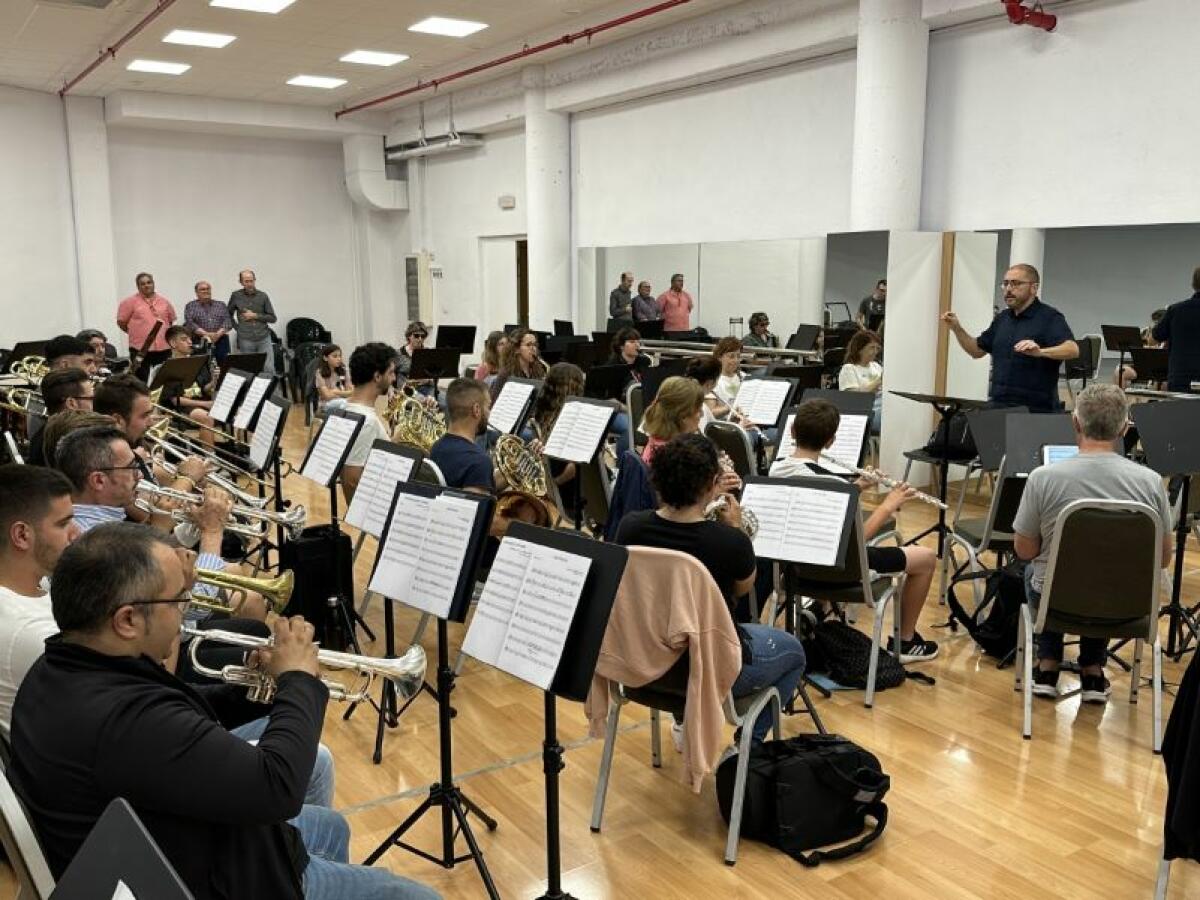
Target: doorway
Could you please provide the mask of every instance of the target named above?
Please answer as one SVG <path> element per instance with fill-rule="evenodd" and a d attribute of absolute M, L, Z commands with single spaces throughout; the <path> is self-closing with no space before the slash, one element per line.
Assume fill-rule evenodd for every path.
<path fill-rule="evenodd" d="M 528 240 L 519 238 L 516 242 L 516 279 L 517 301 L 517 321 L 520 326 L 529 327 L 529 290 L 528 267 Z"/>

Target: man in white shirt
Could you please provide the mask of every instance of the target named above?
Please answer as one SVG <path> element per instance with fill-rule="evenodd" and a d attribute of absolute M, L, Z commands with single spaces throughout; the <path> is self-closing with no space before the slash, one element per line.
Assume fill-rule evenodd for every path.
<path fill-rule="evenodd" d="M 353 389 L 344 410 L 362 415 L 364 419 L 363 426 L 344 463 L 341 473 L 343 491 L 347 504 L 351 501 L 363 472 L 373 442 L 378 439 L 389 440 L 389 432 L 376 412 L 375 405 L 379 397 L 387 395 L 396 382 L 396 353 L 390 346 L 381 342 L 371 342 L 356 348 L 349 358 L 349 372 Z"/>
<path fill-rule="evenodd" d="M 81 533 L 73 518 L 70 483 L 60 472 L 42 467 L 18 465 L 0 465 L 0 655 L 0 731 L 8 738 L 12 709 L 17 690 L 29 669 L 43 653 L 45 640 L 58 632 L 45 582 L 62 552 Z"/>

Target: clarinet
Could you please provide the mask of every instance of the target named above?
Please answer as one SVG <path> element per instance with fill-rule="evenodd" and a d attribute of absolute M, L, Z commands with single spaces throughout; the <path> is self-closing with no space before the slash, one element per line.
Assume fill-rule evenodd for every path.
<path fill-rule="evenodd" d="M 858 467 L 825 453 L 820 453 L 820 460 L 849 470 L 857 476 L 865 478 L 874 483 L 889 488 L 897 487 L 901 482 L 873 469 L 865 469 Z M 915 499 L 946 511 L 949 507 L 935 496 L 915 490 Z"/>

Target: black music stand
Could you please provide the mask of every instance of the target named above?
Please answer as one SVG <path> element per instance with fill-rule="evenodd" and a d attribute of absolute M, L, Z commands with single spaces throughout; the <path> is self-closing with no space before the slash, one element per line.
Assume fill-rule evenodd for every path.
<path fill-rule="evenodd" d="M 554 319 L 553 324 L 554 336 L 574 336 L 574 331 L 573 321 L 568 320 L 562 320 Z"/>
<path fill-rule="evenodd" d="M 664 322 L 660 319 L 653 320 L 637 321 L 632 323 L 644 340 L 662 340 L 664 335 Z"/>
<path fill-rule="evenodd" d="M 282 455 L 279 444 L 286 424 L 290 403 L 268 396 L 264 401 L 257 415 L 249 451 L 249 460 L 260 476 L 266 474 L 269 466 L 274 485 L 274 510 L 281 514 L 290 506 L 290 502 L 283 499 Z M 281 549 L 286 539 L 286 530 L 280 523 L 277 527 L 277 546 Z M 259 485 L 259 496 L 263 496 L 265 492 L 261 479 Z"/>
<path fill-rule="evenodd" d="M 454 378 L 458 376 L 461 353 L 457 350 L 422 348 L 414 351 L 408 378 L 414 380 L 431 380 L 434 388 L 434 399 L 438 398 L 438 380 L 442 378 Z"/>
<path fill-rule="evenodd" d="M 824 366 L 820 364 L 809 365 L 774 362 L 769 364 L 766 372 L 767 376 L 792 379 L 796 381 L 798 388 L 802 391 L 821 388 Z"/>
<path fill-rule="evenodd" d="M 605 364 L 591 367 L 586 374 L 584 390 L 584 396 L 602 400 L 609 399 L 618 400 L 622 398 L 625 386 L 630 381 L 629 367 L 622 364 Z"/>
<path fill-rule="evenodd" d="M 254 431 L 259 414 L 266 399 L 272 395 L 276 380 L 275 376 L 260 373 L 253 378 L 247 387 L 232 422 L 234 430 Z"/>
<path fill-rule="evenodd" d="M 786 382 L 789 386 L 773 416 L 768 418 L 761 417 L 757 419 L 752 415 L 752 409 L 742 408 L 742 412 L 756 425 L 763 427 L 776 427 L 784 409 L 790 406 L 799 388 L 799 384 L 795 379 L 779 377 L 772 375 L 754 375 L 744 379 L 738 393 L 740 397 L 747 385 L 751 385 L 756 382 L 772 382 L 777 383 Z M 735 397 L 733 406 L 739 406 L 737 397 Z"/>
<path fill-rule="evenodd" d="M 1071 444 L 1076 443 L 1071 414 L 1067 413 L 1041 413 L 1013 412 L 1003 419 L 1005 434 L 1005 455 L 1009 472 L 1019 475 L 1026 475 L 1042 464 L 1042 447 L 1047 445 Z"/>
<path fill-rule="evenodd" d="M 218 363 L 220 374 L 219 378 L 223 379 L 226 373 L 232 369 L 242 370 L 252 376 L 260 373 L 266 362 L 267 353 L 251 353 L 247 354 L 231 353 Z"/>
<path fill-rule="evenodd" d="M 602 347 L 595 343 L 573 342 L 565 344 L 564 355 L 564 360 L 573 363 L 585 372 L 606 358 L 611 349 L 607 340 Z"/>
<path fill-rule="evenodd" d="M 1166 382 L 1168 378 L 1168 350 L 1164 348 L 1144 348 L 1139 347 L 1130 349 L 1131 365 L 1137 371 L 1138 380 L 1154 382 Z"/>
<path fill-rule="evenodd" d="M 151 391 L 164 387 L 169 384 L 177 384 L 184 388 L 191 386 L 196 380 L 202 370 L 208 365 L 210 357 L 206 354 L 202 354 L 179 358 L 171 358 L 164 361 L 158 368 L 149 386 Z"/>
<path fill-rule="evenodd" d="M 563 759 L 564 749 L 557 738 L 556 697 L 579 702 L 586 700 L 616 594 L 627 562 L 628 550 L 623 546 L 596 541 L 581 535 L 541 528 L 520 522 L 513 522 L 505 537 L 544 546 L 563 553 L 588 558 L 591 563 L 549 688 L 543 688 L 544 708 L 543 768 L 545 779 L 547 855 L 547 890 L 537 900 L 574 900 L 562 890 L 559 814 L 559 775 L 565 766 Z M 509 671 L 495 658 L 481 661 L 503 671 Z"/>
<path fill-rule="evenodd" d="M 801 402 L 813 399 L 823 399 L 835 406 L 841 415 L 866 416 L 867 423 L 857 455 L 853 463 L 857 466 L 861 466 L 865 458 L 871 435 L 871 430 L 874 423 L 874 394 L 855 391 L 842 391 L 816 387 L 803 390 L 800 395 Z M 785 408 L 781 415 L 781 431 L 789 413 L 794 415 L 796 407 Z"/>
<path fill-rule="evenodd" d="M 1184 574 L 1184 555 L 1188 534 L 1188 511 L 1192 475 L 1200 470 L 1200 418 L 1188 399 L 1134 405 L 1131 414 L 1145 452 L 1147 465 L 1162 476 L 1181 478 L 1180 514 L 1176 526 L 1176 541 L 1171 601 L 1158 615 L 1168 617 L 1169 625 L 1166 654 L 1178 661 L 1190 650 L 1189 643 L 1194 640 L 1200 642 L 1200 604 L 1188 608 L 1183 606 L 1181 599 L 1182 582 Z"/>
<path fill-rule="evenodd" d="M 1119 360 L 1117 372 L 1119 376 L 1124 364 L 1125 354 L 1134 349 L 1140 349 L 1144 346 L 1140 329 L 1136 326 L 1122 326 L 1101 324 L 1101 328 L 1106 350 L 1119 353 Z"/>
<path fill-rule="evenodd" d="M 229 368 L 224 371 L 214 394 L 214 401 L 210 414 L 214 421 L 224 424 L 230 423 L 247 389 L 254 374 L 240 368 Z"/>
<path fill-rule="evenodd" d="M 364 415 L 342 409 L 327 410 L 325 423 L 306 453 L 299 474 L 328 488 L 330 500 L 330 527 L 326 533 L 328 540 L 332 541 L 332 557 L 334 561 L 335 581 L 338 590 L 336 607 L 332 610 L 336 620 L 329 625 L 344 629 L 349 643 L 357 654 L 361 652 L 354 626 L 359 625 L 373 638 L 369 629 L 353 606 L 353 577 L 351 565 L 351 586 L 348 595 L 343 593 L 340 575 L 343 565 L 338 514 L 337 479 L 365 422 Z M 319 465 L 310 469 L 310 461 L 323 455 L 335 456 L 330 466 Z M 336 426 L 332 431 L 329 424 L 342 421 L 350 422 L 346 427 Z M 328 634 L 322 638 L 327 644 L 331 643 Z"/>
<path fill-rule="evenodd" d="M 454 688 L 455 675 L 449 656 L 447 622 L 465 622 L 472 596 L 476 573 L 485 551 L 488 528 L 494 511 L 495 502 L 493 497 L 413 482 L 397 484 L 384 535 L 390 534 L 398 498 L 406 492 L 430 499 L 444 494 L 478 503 L 470 539 L 463 558 L 453 598 L 446 616 L 437 615 L 438 664 L 436 693 L 439 707 L 440 779 L 430 787 L 428 796 L 363 862 L 370 866 L 392 847 L 397 846 L 447 869 L 470 859 L 475 863 L 489 898 L 499 900 L 499 895 L 467 817 L 468 812 L 473 813 L 493 832 L 498 824 L 468 798 L 454 782 L 450 696 Z M 437 807 L 441 810 L 442 851 L 439 857 L 405 842 L 403 837 L 425 814 Z M 458 834 L 463 836 L 470 850 L 466 855 L 457 855 L 455 847 Z M 382 544 L 375 563 L 376 569 L 384 556 Z"/>
<path fill-rule="evenodd" d="M 443 349 L 456 350 L 465 355 L 473 355 L 476 332 L 476 325 L 437 325 L 435 349 Z"/>
<path fill-rule="evenodd" d="M 939 427 L 942 432 L 943 439 L 937 462 L 940 475 L 938 498 L 941 504 L 938 510 L 938 519 L 934 524 L 906 542 L 910 546 L 929 534 L 937 533 L 937 551 L 939 562 L 939 585 L 938 594 L 939 602 L 944 603 L 947 584 L 948 545 L 947 536 L 952 530 L 946 523 L 949 466 L 951 462 L 949 450 L 950 430 L 950 421 L 958 412 L 988 408 L 988 401 L 914 392 L 890 391 L 894 395 L 920 403 L 930 404 L 940 415 Z"/>
<path fill-rule="evenodd" d="M 642 374 L 643 406 L 647 406 L 655 399 L 658 389 L 666 378 L 674 376 L 683 376 L 686 371 L 688 359 L 684 357 L 662 357 L 658 365 L 647 368 Z"/>
<path fill-rule="evenodd" d="M 574 463 L 575 471 L 574 477 L 575 509 L 574 529 L 581 533 L 585 501 L 582 486 L 582 466 L 591 465 L 605 440 L 613 419 L 620 409 L 620 404 L 613 400 L 572 397 L 567 400 L 554 425 L 544 442 L 544 455 L 551 459 Z M 582 407 L 599 407 L 608 412 L 603 429 L 596 428 L 581 441 L 572 441 L 578 416 L 575 412 L 567 413 L 576 404 Z"/>
<path fill-rule="evenodd" d="M 982 470 L 986 472 L 995 472 L 999 470 L 1006 455 L 1007 443 L 1007 417 L 1016 414 L 1028 414 L 1028 408 L 1024 406 L 999 407 L 967 411 L 966 416 L 969 431 L 974 441 Z"/>
<path fill-rule="evenodd" d="M 12 364 L 31 356 L 37 356 L 44 357 L 45 348 L 50 339 L 22 341 L 16 343 L 11 350 L 3 368 L 4 373 L 9 372 Z"/>

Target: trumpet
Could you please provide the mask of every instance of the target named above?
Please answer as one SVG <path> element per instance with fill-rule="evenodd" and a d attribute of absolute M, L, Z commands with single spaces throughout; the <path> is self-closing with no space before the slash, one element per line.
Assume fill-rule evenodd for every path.
<path fill-rule="evenodd" d="M 250 538 L 264 538 L 268 525 L 278 525 L 287 529 L 292 540 L 298 538 L 306 523 L 306 509 L 301 505 L 295 505 L 282 513 L 255 506 L 235 504 L 231 514 L 233 518 L 250 521 L 230 521 L 225 530 Z M 203 494 L 186 492 L 160 486 L 142 479 L 136 486 L 137 493 L 146 495 L 135 500 L 135 505 L 143 511 L 152 514 L 168 515 L 178 523 L 190 522 L 185 509 L 167 510 L 156 505 L 154 500 L 167 500 L 194 505 L 202 503 L 204 499 Z"/>
<path fill-rule="evenodd" d="M 857 475 L 884 487 L 891 488 L 897 487 L 901 482 L 873 469 L 863 469 L 827 454 L 821 452 L 820 459 L 826 462 L 848 470 Z M 914 489 L 914 499 L 934 506 L 943 510 L 947 510 L 948 506 L 936 497 Z"/>
<path fill-rule="evenodd" d="M 257 591 L 267 602 L 272 612 L 279 613 L 285 608 L 294 588 L 294 573 L 290 570 L 285 570 L 276 578 L 258 578 L 227 571 L 197 568 L 194 573 L 196 582 L 221 588 L 234 592 Z M 206 597 L 202 597 L 192 594 L 190 602 L 192 606 L 223 612 L 235 613 L 240 605 L 232 602 L 225 603 Z"/>
<path fill-rule="evenodd" d="M 361 678 L 357 685 L 349 686 L 332 679 L 321 678 L 333 700 L 357 703 L 367 699 L 371 685 L 377 675 L 391 681 L 401 700 L 407 700 L 418 692 L 424 682 L 427 663 L 424 649 L 415 643 L 400 658 L 377 658 L 319 649 L 318 660 L 321 665 L 334 669 L 355 670 Z M 182 630 L 183 636 L 192 638 L 188 654 L 197 673 L 232 684 L 243 685 L 248 688 L 248 699 L 254 702 L 271 703 L 277 687 L 274 677 L 258 669 L 244 665 L 227 665 L 218 670 L 201 664 L 198 660 L 197 652 L 206 640 L 253 650 L 272 646 L 273 639 L 219 630 L 205 630 L 185 625 Z"/>
<path fill-rule="evenodd" d="M 194 454 L 210 463 L 220 471 L 212 473 L 208 476 L 213 483 L 227 491 L 244 505 L 262 507 L 268 502 L 268 498 L 256 496 L 241 489 L 235 481 L 240 477 L 246 477 L 265 488 L 271 487 L 270 483 L 235 465 L 218 457 L 210 448 L 195 442 L 171 428 L 169 419 L 161 419 L 147 429 L 142 438 L 155 446 L 155 462 L 174 476 L 174 466 L 166 462 L 165 455 L 169 454 L 180 460 Z M 170 442 L 168 436 L 183 444 L 186 449 L 181 449 Z"/>

